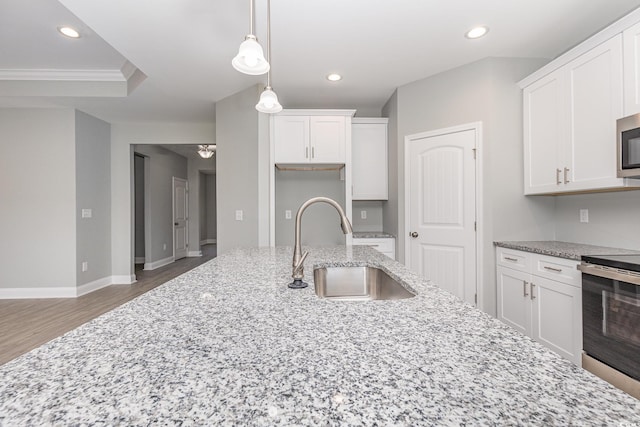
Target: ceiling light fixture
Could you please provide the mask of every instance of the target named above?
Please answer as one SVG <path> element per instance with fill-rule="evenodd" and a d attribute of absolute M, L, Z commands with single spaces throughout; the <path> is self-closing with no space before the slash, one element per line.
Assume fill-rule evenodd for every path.
<path fill-rule="evenodd" d="M 340 81 L 342 78 L 341 74 L 333 73 L 326 76 L 327 80 L 334 82 Z"/>
<path fill-rule="evenodd" d="M 250 75 L 260 75 L 269 71 L 270 66 L 268 62 L 264 57 L 263 51 L 261 45 L 257 42 L 257 38 L 254 34 L 254 0 L 250 0 L 250 32 L 241 44 L 237 55 L 233 58 L 232 63 L 233 67 L 238 71 Z"/>
<path fill-rule="evenodd" d="M 214 156 L 216 151 L 216 145 L 198 145 L 199 151 L 198 149 L 198 153 L 203 159 L 208 159 Z"/>
<path fill-rule="evenodd" d="M 254 107 L 260 112 L 272 114 L 280 112 L 283 108 L 279 102 L 276 94 L 271 86 L 271 69 L 267 73 L 267 84 L 261 95 L 258 104 Z M 270 64 L 271 60 L 270 54 L 271 50 L 270 20 L 270 0 L 267 0 L 267 60 Z"/>
<path fill-rule="evenodd" d="M 70 38 L 78 38 L 80 37 L 80 33 L 78 31 L 71 27 L 67 26 L 60 26 L 62 27 L 58 27 L 58 31 L 63 35 Z"/>
<path fill-rule="evenodd" d="M 479 26 L 471 29 L 465 33 L 465 37 L 469 39 L 476 39 L 482 37 L 488 33 L 489 29 L 488 27 L 484 26 Z"/>

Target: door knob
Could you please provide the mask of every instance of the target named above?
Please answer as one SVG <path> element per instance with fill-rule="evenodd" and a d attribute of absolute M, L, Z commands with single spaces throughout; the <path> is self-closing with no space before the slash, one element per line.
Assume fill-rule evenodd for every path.
<path fill-rule="evenodd" d="M 175 222 L 174 225 L 177 226 L 180 224 L 177 222 Z"/>
<path fill-rule="evenodd" d="M 420 235 L 416 232 L 411 232 L 410 235 L 410 237 L 415 238 L 416 238 Z"/>

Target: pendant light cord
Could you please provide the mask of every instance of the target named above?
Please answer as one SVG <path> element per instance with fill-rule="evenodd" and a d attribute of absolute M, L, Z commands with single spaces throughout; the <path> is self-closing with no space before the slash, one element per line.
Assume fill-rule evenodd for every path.
<path fill-rule="evenodd" d="M 271 55 L 270 57 L 271 49 L 271 43 L 270 20 L 270 5 L 271 1 L 267 0 L 267 61 L 271 66 Z M 267 73 L 267 87 L 271 87 L 271 84 L 270 69 Z"/>
<path fill-rule="evenodd" d="M 254 31 L 254 1 L 256 0 L 250 0 L 250 34 L 255 36 Z"/>

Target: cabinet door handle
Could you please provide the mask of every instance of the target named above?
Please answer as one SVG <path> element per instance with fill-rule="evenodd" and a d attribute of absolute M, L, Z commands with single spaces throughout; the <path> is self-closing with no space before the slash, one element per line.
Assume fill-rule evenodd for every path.
<path fill-rule="evenodd" d="M 315 147 L 312 147 L 312 158 L 315 158 Z"/>
<path fill-rule="evenodd" d="M 570 170 L 570 169 L 565 167 L 564 170 L 564 182 L 565 184 L 569 183 L 568 174 L 568 173 Z"/>
<path fill-rule="evenodd" d="M 530 296 L 531 300 L 537 299 L 536 298 L 536 296 L 534 294 L 534 289 L 535 285 L 533 283 L 529 284 L 531 285 L 531 289 Z"/>
<path fill-rule="evenodd" d="M 309 148 L 307 147 L 305 147 L 305 158 L 307 158 L 308 160 L 309 156 Z"/>
<path fill-rule="evenodd" d="M 556 184 L 558 185 L 562 184 L 562 182 L 560 178 L 560 175 L 562 171 L 561 169 L 556 169 Z"/>
<path fill-rule="evenodd" d="M 559 273 L 563 272 L 562 271 L 562 269 L 554 268 L 546 266 L 544 266 L 544 269 Z"/>
<path fill-rule="evenodd" d="M 516 262 L 519 261 L 515 258 L 504 256 L 504 259 L 510 261 Z"/>
<path fill-rule="evenodd" d="M 529 295 L 527 292 L 527 287 L 528 283 L 527 281 L 523 281 L 523 293 L 524 297 L 530 296 Z"/>

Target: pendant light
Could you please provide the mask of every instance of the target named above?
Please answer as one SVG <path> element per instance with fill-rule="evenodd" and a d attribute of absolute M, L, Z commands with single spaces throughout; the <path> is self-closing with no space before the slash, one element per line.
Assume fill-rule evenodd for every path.
<path fill-rule="evenodd" d="M 257 42 L 257 38 L 254 34 L 254 0 L 250 0 L 250 33 L 246 36 L 244 41 L 240 45 L 238 53 L 232 60 L 232 65 L 236 70 L 249 75 L 260 75 L 268 72 L 270 66 L 268 62 L 264 57 L 263 51 L 261 45 Z"/>
<path fill-rule="evenodd" d="M 258 103 L 255 108 L 260 112 L 267 113 L 275 113 L 280 112 L 283 108 L 279 102 L 276 94 L 271 86 L 271 73 L 269 69 L 267 72 L 267 85 L 261 95 Z M 271 48 L 270 21 L 270 0 L 267 0 L 267 60 L 270 64 L 271 60 L 270 56 Z"/>
<path fill-rule="evenodd" d="M 199 151 L 198 149 L 198 153 L 203 159 L 208 159 L 214 156 L 216 151 L 216 145 L 198 145 Z"/>

